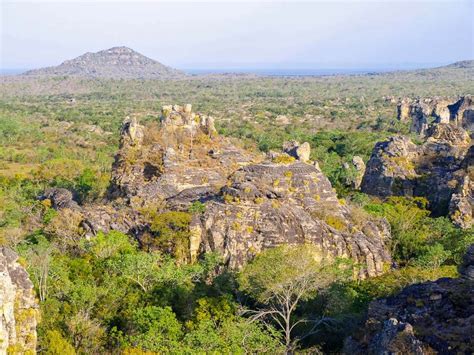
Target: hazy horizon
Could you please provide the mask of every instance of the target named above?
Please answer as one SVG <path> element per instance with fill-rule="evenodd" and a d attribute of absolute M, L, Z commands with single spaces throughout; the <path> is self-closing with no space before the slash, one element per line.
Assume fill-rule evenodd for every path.
<path fill-rule="evenodd" d="M 344 69 L 389 70 L 433 67 L 474 58 L 473 20 L 473 2 L 466 0 L 444 1 L 353 1 L 340 2 L 229 2 L 222 3 L 180 2 L 46 2 L 3 2 L 1 6 L 2 13 L 1 38 L 1 69 L 26 69 L 54 66 L 88 52 L 95 52 L 115 46 L 126 46 L 167 65 L 183 70 L 217 70 Z"/>

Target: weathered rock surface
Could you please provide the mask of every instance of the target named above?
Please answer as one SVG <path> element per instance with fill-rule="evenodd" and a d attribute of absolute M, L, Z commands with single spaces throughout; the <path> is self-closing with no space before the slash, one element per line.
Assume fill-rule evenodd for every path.
<path fill-rule="evenodd" d="M 353 189 L 359 189 L 361 185 L 364 174 L 365 174 L 366 166 L 362 158 L 358 156 L 353 156 L 351 163 L 344 163 L 343 166 L 347 173 L 347 178 L 345 184 Z"/>
<path fill-rule="evenodd" d="M 60 209 L 65 208 L 75 209 L 79 207 L 73 199 L 73 193 L 68 190 L 64 188 L 48 188 L 39 199 L 44 200 L 49 200 L 52 208 L 56 209 Z"/>
<path fill-rule="evenodd" d="M 472 244 L 465 257 L 464 265 L 460 268 L 461 277 L 457 279 L 444 278 L 437 281 L 411 285 L 395 296 L 375 301 L 370 304 L 366 323 L 364 328 L 346 341 L 344 353 L 351 354 L 471 354 L 474 350 L 474 337 L 472 336 L 474 328 L 474 246 Z"/>
<path fill-rule="evenodd" d="M 397 106 L 397 118 L 402 121 L 407 121 L 411 119 L 411 132 L 417 133 L 421 136 L 426 136 L 430 123 L 451 123 L 456 126 L 463 128 L 472 134 L 474 131 L 474 104 L 472 96 L 468 95 L 456 99 L 448 98 L 438 98 L 440 97 L 422 99 L 418 98 L 414 99 L 408 98 L 399 99 Z"/>
<path fill-rule="evenodd" d="M 10 249 L 0 246 L 0 354 L 34 354 L 36 351 L 36 327 L 39 316 L 38 306 L 33 291 L 33 286 L 26 271 L 18 262 L 18 255 Z"/>
<path fill-rule="evenodd" d="M 309 160 L 310 158 L 310 154 L 311 148 L 308 142 L 304 142 L 303 145 L 296 141 L 288 141 L 283 144 L 283 152 L 293 157 L 298 160 L 305 162 Z"/>
<path fill-rule="evenodd" d="M 206 211 L 201 218 L 202 240 L 201 245 L 202 251 L 216 251 L 223 255 L 230 267 L 239 267 L 262 250 L 283 244 L 296 244 L 311 243 L 319 247 L 326 258 L 350 257 L 364 266 L 360 271 L 360 277 L 377 275 L 383 272 L 384 264 L 390 262 L 390 257 L 385 248 L 384 243 L 390 236 L 389 228 L 386 222 L 374 220 L 358 221 L 352 218 L 350 209 L 340 204 L 329 181 L 317 166 L 296 161 L 289 164 L 278 164 L 267 162 L 249 165 L 238 170 L 231 176 L 229 185 L 224 187 L 217 198 L 206 202 Z"/>
<path fill-rule="evenodd" d="M 457 125 L 462 127 L 471 132 L 474 132 L 474 101 L 470 95 L 461 98 L 453 104 L 448 106 L 450 113 L 450 120 L 454 122 Z"/>
<path fill-rule="evenodd" d="M 133 206 L 137 206 L 162 201 L 187 189 L 208 187 L 217 191 L 226 183 L 228 175 L 239 167 L 259 158 L 256 154 L 250 153 L 217 135 L 212 117 L 191 112 L 191 105 L 187 105 L 183 108 L 177 105 L 163 107 L 163 112 L 159 129 L 143 132 L 143 128 L 134 121 L 125 120 L 121 132 L 121 144 L 113 165 L 111 185 L 109 196 L 112 200 L 119 197 L 127 199 Z M 136 127 L 134 140 L 130 133 L 131 127 Z"/>
<path fill-rule="evenodd" d="M 411 100 L 407 98 L 403 98 L 398 101 L 397 108 L 397 119 L 404 122 L 409 120 L 410 116 L 410 108 Z"/>
<path fill-rule="evenodd" d="M 446 215 L 450 211 L 461 210 L 463 215 L 469 214 L 468 204 L 472 207 L 472 185 L 469 177 L 472 173 L 472 143 L 470 137 L 464 129 L 452 124 L 434 124 L 427 131 L 428 137 L 422 145 L 415 145 L 408 137 L 397 136 L 376 144 L 369 161 L 361 185 L 362 191 L 376 196 L 385 197 L 394 195 L 426 197 L 430 204 L 430 208 L 435 216 Z M 460 194 L 455 196 L 451 208 L 450 202 L 454 194 Z M 471 219 L 467 216 L 462 218 Z M 469 222 L 463 225 L 468 226 Z"/>

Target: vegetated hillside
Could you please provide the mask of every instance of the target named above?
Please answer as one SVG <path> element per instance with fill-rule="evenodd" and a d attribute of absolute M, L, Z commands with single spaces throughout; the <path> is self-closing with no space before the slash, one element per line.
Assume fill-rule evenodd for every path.
<path fill-rule="evenodd" d="M 474 60 L 462 60 L 464 61 L 460 61 L 444 66 L 446 68 L 474 68 Z"/>
<path fill-rule="evenodd" d="M 23 75 L 30 76 L 63 76 L 65 75 L 72 76 L 102 78 L 155 79 L 174 78 L 185 74 L 170 67 L 164 65 L 155 60 L 149 58 L 127 47 L 114 47 L 94 53 L 88 52 L 76 58 L 64 62 L 58 66 L 44 68 L 28 71 Z"/>

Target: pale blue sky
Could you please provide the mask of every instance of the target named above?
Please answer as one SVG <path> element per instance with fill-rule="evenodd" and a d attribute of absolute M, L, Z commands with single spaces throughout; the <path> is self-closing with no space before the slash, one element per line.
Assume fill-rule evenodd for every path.
<path fill-rule="evenodd" d="M 89 51 L 93 52 L 114 46 L 125 45 L 166 64 L 179 68 L 367 68 L 420 66 L 443 64 L 474 57 L 474 0 L 372 1 L 242 2 L 118 2 L 112 1 L 90 2 L 1 1 L 1 49 L 2 68 L 28 68 L 55 65 Z"/>

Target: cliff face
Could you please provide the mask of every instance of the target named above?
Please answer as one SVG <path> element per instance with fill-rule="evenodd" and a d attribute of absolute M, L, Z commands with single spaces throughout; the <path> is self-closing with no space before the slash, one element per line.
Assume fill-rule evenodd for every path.
<path fill-rule="evenodd" d="M 2 246 L 0 249 L 0 306 L 0 354 L 12 353 L 17 354 L 34 354 L 36 351 L 36 327 L 39 316 L 38 306 L 33 291 L 33 285 L 29 279 L 28 275 L 24 268 L 18 262 L 18 256 L 11 250 Z"/>
<path fill-rule="evenodd" d="M 373 151 L 363 178 L 361 188 L 363 192 L 382 197 L 397 195 L 426 197 L 430 204 L 430 208 L 435 216 L 450 214 L 454 222 L 465 229 L 472 225 L 472 210 L 473 194 L 472 183 L 474 179 L 472 167 L 472 142 L 467 131 L 451 123 L 447 124 L 432 124 L 427 131 L 427 137 L 421 146 L 414 144 L 408 137 L 400 136 L 391 137 L 388 141 L 377 143 Z"/>
<path fill-rule="evenodd" d="M 455 279 L 444 278 L 437 281 L 411 285 L 395 296 L 372 302 L 369 309 L 365 328 L 358 332 L 354 337 L 347 340 L 345 346 L 345 354 L 393 354 L 397 353 L 410 354 L 470 354 L 474 348 L 474 340 L 472 336 L 474 327 L 474 245 L 471 245 L 464 259 L 464 263 L 460 269 L 461 278 Z"/>
<path fill-rule="evenodd" d="M 220 253 L 229 267 L 238 268 L 262 250 L 284 244 L 311 243 L 318 246 L 325 258 L 350 257 L 362 266 L 358 276 L 363 277 L 381 274 L 391 260 L 384 243 L 390 238 L 389 225 L 384 221 L 358 215 L 339 201 L 329 181 L 314 162 L 309 161 L 310 149 L 309 143 L 289 142 L 282 148 L 286 152 L 264 155 L 243 149 L 230 140 L 217 135 L 212 117 L 192 112 L 191 105 L 179 106 L 164 106 L 160 122 L 145 129 L 132 118 L 127 118 L 122 126 L 120 149 L 114 162 L 108 199 L 104 205 L 82 206 L 75 211 L 81 215 L 82 226 L 90 237 L 100 231 L 116 229 L 133 235 L 141 242 L 150 237 L 150 226 L 140 211 L 144 210 L 161 213 L 171 211 L 188 212 L 197 202 L 203 210 L 193 214 L 189 228 L 189 260 L 194 260 L 203 253 L 212 251 Z"/>

